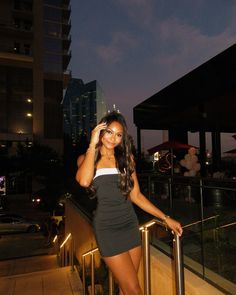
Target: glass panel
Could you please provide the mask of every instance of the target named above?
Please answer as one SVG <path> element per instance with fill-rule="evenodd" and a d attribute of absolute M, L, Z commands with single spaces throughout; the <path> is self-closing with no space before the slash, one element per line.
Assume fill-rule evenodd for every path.
<path fill-rule="evenodd" d="M 139 176 L 141 189 L 149 199 L 163 210 L 180 221 L 184 226 L 184 231 L 182 239 L 184 260 L 186 266 L 202 277 L 224 289 L 231 294 L 231 285 L 236 283 L 236 255 L 235 257 L 236 248 L 236 183 L 230 179 L 202 179 L 191 177 L 177 177 L 171 178 L 159 176 L 152 174 L 143 174 Z M 163 229 L 154 226 L 151 230 L 151 241 L 153 245 L 159 248 L 169 255 L 172 255 L 172 236 Z"/>

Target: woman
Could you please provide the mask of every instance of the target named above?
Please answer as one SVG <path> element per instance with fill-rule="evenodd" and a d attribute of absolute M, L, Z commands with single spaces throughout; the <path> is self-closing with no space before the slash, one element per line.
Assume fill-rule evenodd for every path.
<path fill-rule="evenodd" d="M 93 130 L 91 136 L 90 144 L 86 154 L 80 156 L 77 161 L 78 169 L 76 176 L 76 180 L 84 187 L 89 187 L 95 192 L 98 202 L 98 204 L 94 218 L 94 229 L 97 242 L 101 255 L 105 262 L 112 272 L 119 285 L 120 295 L 141 295 L 142 293 L 138 280 L 137 273 L 141 256 L 140 235 L 138 221 L 133 208 L 132 202 L 150 214 L 162 220 L 171 229 L 180 236 L 182 233 L 182 227 L 178 222 L 166 215 L 149 201 L 140 191 L 135 169 L 134 158 L 132 152 L 132 139 L 128 134 L 125 119 L 120 113 L 113 112 L 106 115 Z"/>

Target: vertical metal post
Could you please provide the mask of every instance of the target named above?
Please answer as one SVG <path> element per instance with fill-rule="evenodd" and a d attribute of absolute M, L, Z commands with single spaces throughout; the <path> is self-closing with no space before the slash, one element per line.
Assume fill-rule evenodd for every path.
<path fill-rule="evenodd" d="M 173 203 L 172 188 L 172 177 L 170 177 L 169 179 L 168 177 L 168 182 L 169 196 L 169 201 L 170 211 L 172 212 L 173 207 Z"/>
<path fill-rule="evenodd" d="M 203 236 L 204 226 L 204 218 L 203 201 L 203 182 L 201 178 L 200 180 L 199 186 L 200 192 L 200 197 L 201 209 L 200 207 L 201 211 L 201 246 L 202 262 L 202 266 L 203 278 L 205 278 L 205 263 L 204 246 L 203 238 L 204 234 Z"/>
<path fill-rule="evenodd" d="M 114 282 L 112 273 L 109 269 L 109 295 L 113 295 L 114 291 Z"/>
<path fill-rule="evenodd" d="M 149 234 L 149 230 L 145 227 L 142 231 L 143 257 L 143 261 L 144 287 L 144 295 L 151 295 L 151 289 L 150 270 L 150 253 Z"/>
<path fill-rule="evenodd" d="M 66 248 L 62 247 L 62 265 L 64 268 L 65 264 L 65 249 Z"/>
<path fill-rule="evenodd" d="M 68 264 L 68 252 L 66 248 L 67 246 L 67 244 L 65 244 L 64 247 L 64 259 L 65 263 L 64 261 L 65 264 L 63 265 L 67 266 Z"/>
<path fill-rule="evenodd" d="M 176 295 L 185 295 L 184 276 L 183 259 L 180 238 L 177 234 L 174 234 L 173 245 L 174 243 L 174 254 L 175 272 L 176 290 Z"/>
<path fill-rule="evenodd" d="M 86 288 L 85 273 L 85 256 L 82 256 L 82 274 L 83 288 L 83 295 L 86 295 Z"/>
<path fill-rule="evenodd" d="M 94 255 L 92 251 L 91 254 L 91 295 L 95 295 L 95 279 L 94 264 Z"/>
<path fill-rule="evenodd" d="M 71 254 L 71 271 L 74 271 L 74 241 L 71 237 L 71 243 L 70 248 L 71 246 L 71 252 L 70 250 Z"/>

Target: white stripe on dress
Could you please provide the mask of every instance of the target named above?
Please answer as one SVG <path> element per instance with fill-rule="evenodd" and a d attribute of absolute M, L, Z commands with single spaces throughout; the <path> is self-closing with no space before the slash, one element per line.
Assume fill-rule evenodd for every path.
<path fill-rule="evenodd" d="M 108 175 L 117 174 L 119 173 L 117 168 L 100 168 L 96 170 L 96 175 L 95 173 L 94 179 L 99 176 L 104 175 Z"/>

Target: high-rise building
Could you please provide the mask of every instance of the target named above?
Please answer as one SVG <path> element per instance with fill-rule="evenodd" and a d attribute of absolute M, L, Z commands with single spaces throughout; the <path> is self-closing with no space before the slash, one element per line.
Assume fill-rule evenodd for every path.
<path fill-rule="evenodd" d="M 66 86 L 69 79 L 70 75 L 67 69 L 71 56 L 70 49 L 71 38 L 70 37 L 70 0 L 1 0 L 0 3 L 0 144 L 2 148 L 9 146 L 13 146 L 17 142 L 31 142 L 35 140 L 39 142 L 50 146 L 61 153 L 63 148 L 63 116 L 61 103 L 63 98 L 63 90 Z"/>
<path fill-rule="evenodd" d="M 105 114 L 107 111 L 107 109 L 103 92 L 98 82 L 95 80 L 88 83 L 84 84 L 82 80 L 73 78 L 69 82 L 64 98 L 63 102 L 64 124 L 64 131 L 71 139 L 73 143 L 77 143 L 82 135 L 87 135 L 88 140 L 90 135 L 91 130 Z"/>

